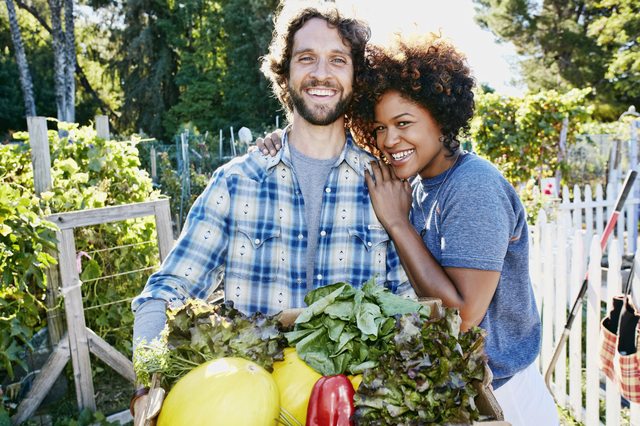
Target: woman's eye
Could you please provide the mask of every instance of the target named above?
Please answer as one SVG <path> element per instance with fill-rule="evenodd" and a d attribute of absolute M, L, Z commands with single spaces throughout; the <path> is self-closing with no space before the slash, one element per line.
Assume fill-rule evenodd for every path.
<path fill-rule="evenodd" d="M 400 121 L 402 122 L 398 122 L 397 127 L 401 128 L 406 126 L 411 123 L 407 121 Z"/>

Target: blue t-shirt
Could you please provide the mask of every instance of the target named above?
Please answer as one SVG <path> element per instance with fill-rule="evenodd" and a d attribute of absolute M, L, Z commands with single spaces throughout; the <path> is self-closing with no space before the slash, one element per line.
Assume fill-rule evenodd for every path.
<path fill-rule="evenodd" d="M 419 233 L 424 230 L 423 241 L 442 267 L 454 267 L 496 271 L 501 271 L 499 282 L 485 316 L 479 326 L 487 331 L 485 347 L 494 378 L 493 385 L 495 389 L 503 384 L 512 376 L 532 363 L 540 350 L 541 324 L 529 276 L 529 254 L 528 233 L 525 210 L 515 190 L 492 164 L 472 153 L 462 152 L 447 177 L 447 171 L 435 177 L 426 179 L 415 178 L 413 182 L 413 204 L 411 214 L 412 224 Z"/>

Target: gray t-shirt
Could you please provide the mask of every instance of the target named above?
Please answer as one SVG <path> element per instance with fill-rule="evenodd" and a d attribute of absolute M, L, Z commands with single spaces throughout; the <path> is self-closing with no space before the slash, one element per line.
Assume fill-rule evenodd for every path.
<path fill-rule="evenodd" d="M 306 156 L 300 152 L 291 144 L 289 144 L 292 163 L 302 194 L 304 203 L 304 213 L 307 226 L 307 234 L 308 236 L 306 258 L 307 258 L 307 289 L 313 290 L 313 282 L 316 254 L 318 243 L 321 210 L 325 186 L 332 167 L 336 164 L 338 157 L 322 160 L 316 159 Z"/>
<path fill-rule="evenodd" d="M 479 325 L 487 331 L 485 347 L 494 378 L 493 385 L 495 389 L 503 384 L 512 376 L 532 363 L 540 350 L 541 324 L 529 276 L 529 257 L 528 230 L 525 211 L 514 189 L 491 163 L 471 153 L 462 152 L 448 177 L 446 172 L 429 179 L 416 178 L 413 182 L 413 204 L 411 214 L 412 223 L 418 232 L 425 230 L 423 240 L 435 259 L 444 267 L 457 267 L 484 270 L 501 271 L 501 276 L 496 291 L 484 318 Z"/>

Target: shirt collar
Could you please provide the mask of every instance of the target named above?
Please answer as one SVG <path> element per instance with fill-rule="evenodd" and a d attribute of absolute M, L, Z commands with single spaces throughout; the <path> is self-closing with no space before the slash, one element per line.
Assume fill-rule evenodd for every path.
<path fill-rule="evenodd" d="M 346 142 L 336 162 L 332 167 L 338 167 L 345 161 L 358 175 L 363 175 L 367 160 L 363 155 L 364 151 L 359 147 L 355 143 L 350 132 L 346 129 Z M 288 167 L 292 168 L 290 147 L 288 141 L 288 132 L 291 126 L 287 126 L 283 131 L 282 136 L 282 148 L 274 157 L 268 156 L 267 163 L 267 169 L 270 173 L 280 161 Z"/>

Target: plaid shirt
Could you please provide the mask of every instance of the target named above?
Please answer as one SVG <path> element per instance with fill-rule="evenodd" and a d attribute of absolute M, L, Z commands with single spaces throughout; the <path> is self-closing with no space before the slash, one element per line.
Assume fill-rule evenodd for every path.
<path fill-rule="evenodd" d="M 414 296 L 393 244 L 377 218 L 371 204 L 364 178 L 364 171 L 373 157 L 355 145 L 348 133 L 345 147 L 330 172 L 323 195 L 314 277 L 306 277 L 307 228 L 304 217 L 304 202 L 291 162 L 290 152 L 285 136 L 282 150 L 275 157 L 265 156 L 256 151 L 228 163 L 215 172 L 208 186 L 193 205 L 181 236 L 158 272 L 150 277 L 142 293 L 131 303 L 134 310 L 144 301 L 152 298 L 166 300 L 171 307 L 179 306 L 187 298 L 207 299 L 215 289 L 218 275 L 224 270 L 225 299 L 233 301 L 236 308 L 248 314 L 259 311 L 270 315 L 285 309 L 305 306 L 304 297 L 308 289 L 342 281 L 358 286 L 375 275 L 378 283 L 397 293 Z"/>

